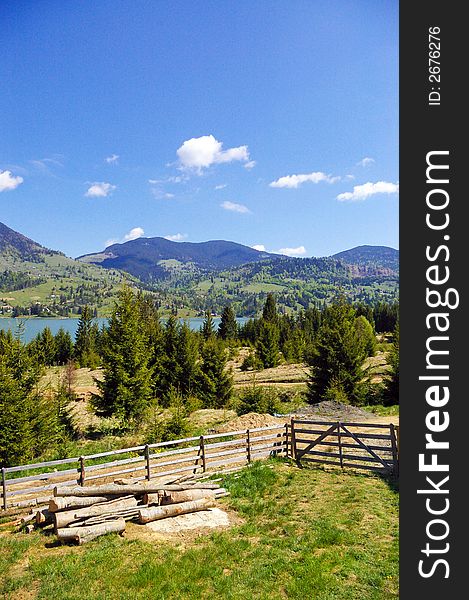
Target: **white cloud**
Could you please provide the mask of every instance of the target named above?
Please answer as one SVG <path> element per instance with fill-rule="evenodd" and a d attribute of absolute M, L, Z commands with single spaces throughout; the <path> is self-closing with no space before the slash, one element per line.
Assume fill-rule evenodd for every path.
<path fill-rule="evenodd" d="M 392 194 L 399 193 L 399 184 L 390 183 L 390 182 L 379 181 L 375 183 L 368 182 L 361 185 L 354 186 L 353 192 L 348 192 L 342 193 L 337 196 L 337 200 L 342 201 L 359 201 L 364 200 L 371 196 L 378 194 Z"/>
<path fill-rule="evenodd" d="M 204 168 L 207 168 L 214 164 L 227 163 L 235 161 L 249 162 L 249 153 L 247 145 L 222 150 L 223 143 L 218 141 L 213 135 L 208 135 L 186 140 L 177 151 L 178 156 L 181 168 L 190 170 L 194 170 L 201 173 Z"/>
<path fill-rule="evenodd" d="M 311 182 L 316 184 L 320 182 L 334 183 L 340 179 L 340 177 L 333 177 L 322 172 L 313 172 L 308 174 L 297 174 L 284 176 L 270 183 L 270 187 L 279 188 L 298 188 L 302 184 L 306 182 Z"/>
<path fill-rule="evenodd" d="M 254 160 L 250 160 L 243 165 L 246 169 L 250 170 L 256 166 L 257 162 Z"/>
<path fill-rule="evenodd" d="M 248 207 L 242 204 L 235 203 L 230 201 L 225 201 L 220 204 L 220 206 L 224 209 L 230 211 L 241 213 L 249 213 L 251 212 Z"/>
<path fill-rule="evenodd" d="M 263 252 L 266 252 L 266 248 L 265 245 L 261 244 L 257 244 L 252 246 L 253 249 Z"/>
<path fill-rule="evenodd" d="M 144 229 L 141 227 L 136 227 L 132 229 L 124 236 L 124 241 L 129 241 L 137 239 L 143 236 L 144 234 Z"/>
<path fill-rule="evenodd" d="M 113 154 L 110 156 L 105 158 L 105 162 L 109 164 L 112 164 L 117 163 L 118 159 L 119 159 L 119 155 L 115 154 Z"/>
<path fill-rule="evenodd" d="M 279 250 L 274 253 L 276 253 L 281 254 L 292 257 L 298 257 L 303 255 L 306 254 L 306 248 L 302 245 L 296 248 L 282 248 Z"/>
<path fill-rule="evenodd" d="M 23 178 L 19 176 L 14 176 L 10 170 L 6 170 L 4 171 L 0 171 L 0 192 L 9 191 L 13 190 L 19 186 L 23 182 Z"/>
<path fill-rule="evenodd" d="M 115 190 L 117 186 L 104 182 L 95 182 L 90 186 L 84 196 L 91 197 L 107 197 Z"/>
<path fill-rule="evenodd" d="M 375 161 L 373 158 L 369 157 L 365 157 L 357 163 L 357 166 L 367 167 L 376 162 Z"/>
<path fill-rule="evenodd" d="M 162 191 L 158 189 L 153 188 L 151 191 L 155 199 L 159 200 L 170 199 L 174 198 L 175 196 L 174 194 Z"/>
<path fill-rule="evenodd" d="M 57 159 L 63 157 L 61 155 L 57 155 L 57 158 L 51 158 L 34 159 L 29 161 L 35 168 L 42 172 L 46 174 L 51 174 L 51 167 L 55 166 L 56 167 L 64 167 L 63 163 Z"/>
<path fill-rule="evenodd" d="M 132 228 L 127 234 L 126 233 L 122 239 L 114 238 L 108 239 L 105 243 L 106 248 L 112 245 L 117 244 L 123 243 L 137 239 L 144 236 L 144 229 L 141 227 Z"/>
<path fill-rule="evenodd" d="M 184 241 L 182 240 L 187 239 L 188 235 L 186 234 L 178 233 L 176 234 L 164 236 L 164 238 L 170 241 L 176 241 L 174 242 L 180 241 Z"/>
<path fill-rule="evenodd" d="M 220 190 L 226 188 L 227 186 L 227 184 L 218 184 L 220 185 L 216 185 L 214 189 L 216 190 Z"/>

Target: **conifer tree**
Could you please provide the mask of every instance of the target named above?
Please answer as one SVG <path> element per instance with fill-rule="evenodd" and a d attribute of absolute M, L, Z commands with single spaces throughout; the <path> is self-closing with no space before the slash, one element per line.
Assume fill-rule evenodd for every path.
<path fill-rule="evenodd" d="M 400 335 L 399 326 L 399 322 L 397 322 L 396 327 L 394 331 L 392 348 L 389 354 L 389 362 L 390 366 L 389 377 L 386 383 L 384 398 L 385 402 L 385 405 L 390 405 L 399 404 L 399 366 L 400 362 L 399 357 Z"/>
<path fill-rule="evenodd" d="M 231 305 L 227 305 L 223 310 L 218 330 L 218 335 L 221 339 L 226 340 L 233 340 L 237 339 L 238 335 L 238 328 L 235 315 Z"/>
<path fill-rule="evenodd" d="M 265 304 L 263 310 L 262 318 L 264 321 L 272 324 L 278 326 L 279 322 L 279 316 L 277 310 L 276 302 L 274 294 L 270 293 L 267 296 Z"/>
<path fill-rule="evenodd" d="M 277 325 L 272 322 L 262 320 L 257 347 L 257 354 L 259 359 L 265 368 L 269 368 L 276 367 L 279 363 L 279 330 Z"/>
<path fill-rule="evenodd" d="M 191 330 L 187 322 L 178 327 L 177 355 L 177 381 L 180 394 L 185 398 L 192 393 L 196 393 L 196 386 L 200 370 L 198 362 L 199 352 L 199 342 L 197 334 Z"/>
<path fill-rule="evenodd" d="M 97 367 L 99 363 L 99 357 L 97 353 L 96 343 L 98 330 L 93 318 L 90 308 L 86 305 L 82 310 L 77 329 L 75 341 L 75 358 L 81 367 L 86 367 L 93 369 Z"/>
<path fill-rule="evenodd" d="M 151 371 L 149 367 L 148 338 L 141 321 L 140 304 L 139 300 L 128 286 L 119 293 L 119 299 L 112 313 L 103 343 L 103 381 L 96 381 L 101 394 L 94 397 L 93 401 L 95 406 L 100 413 L 107 416 L 114 415 L 120 419 L 122 424 L 132 423 L 142 415 L 151 397 Z"/>
<path fill-rule="evenodd" d="M 317 336 L 313 353 L 310 359 L 311 370 L 308 385 L 308 399 L 309 403 L 315 403 L 331 397 L 331 392 L 336 392 L 341 400 L 346 399 L 353 404 L 359 403 L 361 396 L 361 387 L 360 383 L 363 376 L 362 364 L 366 354 L 360 341 L 355 324 L 356 311 L 341 298 L 324 311 L 322 323 Z"/>
<path fill-rule="evenodd" d="M 368 320 L 363 314 L 355 318 L 355 326 L 358 335 L 359 341 L 362 346 L 366 356 L 374 356 L 376 352 L 376 338 L 371 324 Z"/>
<path fill-rule="evenodd" d="M 49 408 L 37 392 L 37 386 L 41 373 L 38 363 L 29 354 L 19 339 L 15 339 L 11 336 L 3 336 L 0 341 L 0 466 L 10 466 L 34 459 L 47 448 L 53 447 L 57 440 L 58 434 L 56 415 Z"/>
<path fill-rule="evenodd" d="M 202 357 L 200 387 L 200 395 L 204 402 L 204 407 L 216 408 L 220 408 L 225 406 L 231 397 L 233 389 L 233 380 L 231 375 L 226 369 L 226 364 L 227 360 L 226 351 L 222 343 L 218 339 L 211 337 L 204 345 L 202 349 Z"/>
<path fill-rule="evenodd" d="M 212 315 L 210 310 L 205 311 L 205 316 L 201 331 L 204 340 L 210 339 L 214 334 L 214 324 Z"/>
<path fill-rule="evenodd" d="M 65 365 L 71 359 L 73 355 L 74 347 L 72 339 L 69 332 L 66 331 L 61 327 L 57 333 L 54 338 L 55 344 L 55 364 L 61 365 Z"/>

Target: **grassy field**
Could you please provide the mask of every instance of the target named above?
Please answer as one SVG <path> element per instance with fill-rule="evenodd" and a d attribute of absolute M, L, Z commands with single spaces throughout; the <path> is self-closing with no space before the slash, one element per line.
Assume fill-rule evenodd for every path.
<path fill-rule="evenodd" d="M 53 537 L 44 533 L 21 534 L 5 531 L 0 534 L 0 591 L 7 600 L 33 598 L 146 600 L 150 598 L 170 600 L 221 599 L 273 599 L 290 598 L 322 600 L 381 600 L 398 597 L 398 494 L 390 483 L 376 476 L 317 469 L 300 469 L 277 460 L 270 465 L 257 463 L 237 476 L 226 477 L 225 484 L 232 494 L 219 505 L 237 514 L 237 525 L 228 530 L 179 540 L 153 539 L 143 526 L 131 525 L 123 538 L 113 535 L 97 539 L 82 547 L 56 546 Z"/>

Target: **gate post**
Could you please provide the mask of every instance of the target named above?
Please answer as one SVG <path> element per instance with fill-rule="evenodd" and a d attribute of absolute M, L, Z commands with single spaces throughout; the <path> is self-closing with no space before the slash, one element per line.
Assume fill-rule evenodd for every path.
<path fill-rule="evenodd" d="M 339 455 L 340 465 L 342 469 L 343 467 L 343 460 L 342 451 L 341 432 L 341 423 L 342 422 L 338 421 L 337 425 L 338 437 L 339 451 Z"/>
<path fill-rule="evenodd" d="M 294 424 L 294 419 L 292 416 L 291 421 L 291 455 L 292 459 L 296 461 L 298 465 L 300 465 L 299 460 L 297 457 L 296 438 Z"/>
<path fill-rule="evenodd" d="M 399 456 L 397 442 L 396 432 L 396 428 L 392 422 L 390 425 L 390 434 L 392 451 L 393 461 L 393 472 L 397 477 L 399 474 Z"/>

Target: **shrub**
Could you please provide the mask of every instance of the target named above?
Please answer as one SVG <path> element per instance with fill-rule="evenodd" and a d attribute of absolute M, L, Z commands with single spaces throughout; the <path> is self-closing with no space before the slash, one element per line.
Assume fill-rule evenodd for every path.
<path fill-rule="evenodd" d="M 280 403 L 276 391 L 271 389 L 266 389 L 253 383 L 253 384 L 241 393 L 236 411 L 239 416 L 250 412 L 274 414 L 279 412 L 281 409 Z"/>

